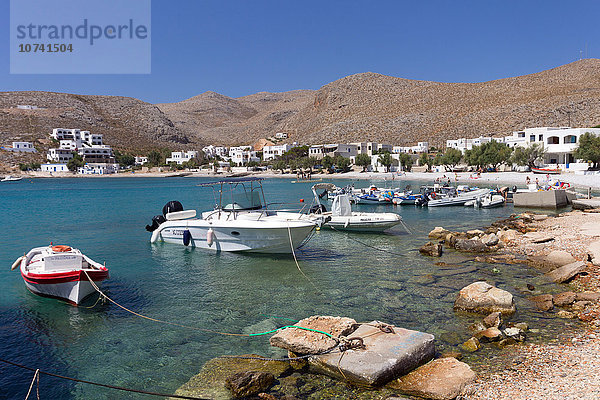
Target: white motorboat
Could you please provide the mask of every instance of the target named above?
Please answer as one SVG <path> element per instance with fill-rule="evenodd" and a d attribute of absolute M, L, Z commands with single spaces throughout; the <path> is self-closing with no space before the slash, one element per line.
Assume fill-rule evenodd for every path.
<path fill-rule="evenodd" d="M 478 189 L 467 192 L 464 192 L 457 194 L 454 192 L 449 193 L 445 196 L 438 196 L 434 194 L 429 195 L 430 199 L 427 203 L 427 207 L 449 206 L 460 205 L 464 205 L 468 202 L 476 199 L 490 193 L 490 189 Z"/>
<path fill-rule="evenodd" d="M 317 225 L 314 221 L 307 219 L 305 214 L 300 213 L 269 210 L 265 202 L 261 182 L 263 178 L 246 177 L 225 179 L 220 181 L 202 184 L 198 186 L 219 186 L 217 205 L 214 210 L 201 213 L 201 218 L 196 218 L 196 210 L 184 210 L 180 203 L 175 201 L 167 203 L 163 209 L 163 215 L 155 216 L 151 225 L 146 226 L 147 230 L 152 232 L 151 243 L 161 241 L 217 251 L 275 253 L 290 253 L 305 243 Z M 230 197 L 223 189 L 229 187 Z"/>
<path fill-rule="evenodd" d="M 479 199 L 479 207 L 484 208 L 489 208 L 500 207 L 504 205 L 505 203 L 505 199 L 502 195 L 496 194 L 491 194 L 491 193 Z"/>
<path fill-rule="evenodd" d="M 320 199 L 317 190 L 327 189 L 334 184 L 326 183 L 313 185 L 312 189 L 316 206 L 311 207 L 312 212 L 309 217 L 323 227 L 337 230 L 341 230 L 361 232 L 382 232 L 393 227 L 402 222 L 401 216 L 394 213 L 379 213 L 353 212 L 351 209 L 350 199 L 348 194 L 340 194 L 335 197 L 332 206 L 332 211 L 326 211 L 325 207 L 320 203 Z"/>
<path fill-rule="evenodd" d="M 13 182 L 22 180 L 22 177 L 17 177 L 9 175 L 7 175 L 1 180 L 0 181 L 1 182 Z"/>
<path fill-rule="evenodd" d="M 41 296 L 64 300 L 77 306 L 86 297 L 92 294 L 95 290 L 89 280 L 99 283 L 109 277 L 107 268 L 82 254 L 80 250 L 63 245 L 51 246 L 33 248 L 25 255 L 18 258 L 12 265 L 12 269 L 19 267 L 26 286 L 32 292 Z"/>

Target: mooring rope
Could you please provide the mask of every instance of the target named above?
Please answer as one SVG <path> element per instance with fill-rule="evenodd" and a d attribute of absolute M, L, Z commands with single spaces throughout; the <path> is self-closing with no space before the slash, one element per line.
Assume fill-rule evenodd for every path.
<path fill-rule="evenodd" d="M 198 400 L 210 400 L 205 398 L 187 396 L 183 395 L 167 394 L 134 389 L 111 385 L 90 381 L 74 378 L 52 373 L 33 368 L 14 362 L 0 358 L 0 361 L 13 366 L 31 371 L 35 371 L 39 381 L 39 375 L 42 374 L 61 379 L 103 387 L 118 390 L 149 395 L 163 397 L 167 397 L 183 399 Z M 39 399 L 39 392 L 38 397 Z"/>
<path fill-rule="evenodd" d="M 124 310 L 134 315 L 154 322 L 166 324 L 188 329 L 198 330 L 204 332 L 229 336 L 248 337 L 253 337 L 267 335 L 285 329 L 291 328 L 315 332 L 329 337 L 335 340 L 335 338 L 330 334 L 326 332 L 310 328 L 293 325 L 288 325 L 272 330 L 264 332 L 247 334 L 241 333 L 231 333 L 186 325 L 181 324 L 169 321 L 161 320 L 138 313 L 120 304 L 106 295 L 96 284 L 91 278 L 85 270 L 83 270 L 93 288 L 104 298 Z"/>
<path fill-rule="evenodd" d="M 32 380 L 27 393 L 25 400 L 28 400 L 32 390 L 33 386 L 36 381 L 36 377 L 37 379 L 37 385 L 36 390 L 37 398 L 38 400 L 40 399 L 39 394 L 39 376 L 40 370 L 38 369 L 36 369 Z"/>
<path fill-rule="evenodd" d="M 297 268 L 300 272 L 311 284 L 318 293 L 321 294 L 319 290 L 312 280 L 302 271 L 298 262 L 295 251 L 292 238 L 290 226 L 288 221 L 287 226 L 289 240 L 292 253 Z"/>

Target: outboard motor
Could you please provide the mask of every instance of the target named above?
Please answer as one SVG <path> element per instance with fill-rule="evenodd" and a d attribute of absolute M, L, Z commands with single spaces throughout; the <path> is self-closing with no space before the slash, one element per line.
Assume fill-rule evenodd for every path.
<path fill-rule="evenodd" d="M 146 230 L 150 232 L 152 232 L 157 229 L 160 225 L 166 221 L 166 218 L 162 215 L 157 215 L 152 218 L 152 222 L 151 225 L 146 225 Z"/>
<path fill-rule="evenodd" d="M 320 214 L 327 211 L 325 206 L 322 204 L 312 206 L 309 210 L 309 213 L 314 214 Z"/>
<path fill-rule="evenodd" d="M 514 193 L 518 192 L 517 191 L 517 186 L 516 185 L 512 187 L 513 194 Z"/>
<path fill-rule="evenodd" d="M 183 211 L 184 209 L 182 205 L 179 201 L 169 201 L 169 202 L 165 204 L 162 210 L 163 216 L 167 217 L 165 215 L 169 213 Z"/>

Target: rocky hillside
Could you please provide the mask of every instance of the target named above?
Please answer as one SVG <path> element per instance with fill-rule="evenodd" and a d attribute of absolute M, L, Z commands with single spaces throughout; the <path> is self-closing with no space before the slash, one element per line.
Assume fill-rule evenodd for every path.
<path fill-rule="evenodd" d="M 0 92 L 0 144 L 6 145 L 15 140 L 23 140 L 34 141 L 39 148 L 47 148 L 47 139 L 53 128 L 59 127 L 70 128 L 77 128 L 103 134 L 106 143 L 125 151 L 142 151 L 159 146 L 174 147 L 187 145 L 190 141 L 188 137 L 180 131 L 162 111 L 154 105 L 133 98 L 112 96 L 91 96 L 44 92 Z M 16 109 L 16 106 L 21 104 L 37 106 L 41 109 L 27 110 Z"/>
<path fill-rule="evenodd" d="M 572 126 L 587 126 L 600 124 L 600 59 L 587 59 L 535 74 L 480 83 L 444 83 L 410 80 L 371 73 L 363 73 L 346 77 L 328 84 L 316 91 L 305 90 L 280 93 L 260 93 L 235 99 L 209 92 L 178 103 L 162 104 L 157 105 L 191 140 L 227 145 L 252 142 L 262 137 L 268 137 L 279 131 L 290 132 L 290 140 L 305 143 L 345 142 L 370 140 L 398 144 L 408 144 L 427 139 L 435 145 L 444 144 L 446 139 L 484 135 L 508 135 L 514 130 L 527 127 L 567 125 L 569 112 Z"/>

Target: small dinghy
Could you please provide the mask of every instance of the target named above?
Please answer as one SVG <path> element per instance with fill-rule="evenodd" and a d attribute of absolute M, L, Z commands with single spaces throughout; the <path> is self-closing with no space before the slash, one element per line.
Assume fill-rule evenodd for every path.
<path fill-rule="evenodd" d="M 94 261 L 82 254 L 80 250 L 63 245 L 51 246 L 34 248 L 25 255 L 18 258 L 13 264 L 12 269 L 19 267 L 26 286 L 32 292 L 41 296 L 64 300 L 77 306 L 86 297 L 96 292 L 89 279 L 97 283 L 106 279 L 109 275 L 106 267 Z"/>

